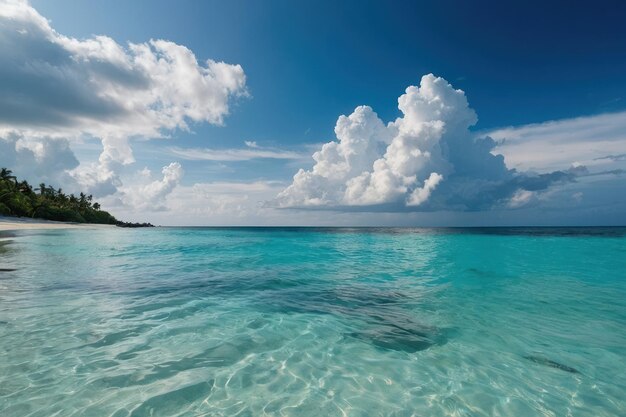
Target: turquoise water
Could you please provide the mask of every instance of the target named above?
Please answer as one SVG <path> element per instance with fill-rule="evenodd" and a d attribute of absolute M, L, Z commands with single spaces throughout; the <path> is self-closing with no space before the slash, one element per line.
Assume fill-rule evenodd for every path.
<path fill-rule="evenodd" d="M 159 228 L 135 230 L 68 230 L 4 233 L 0 246 L 0 416 L 287 416 L 626 416 L 626 229 L 486 229 L 482 230 L 388 229 L 255 229 Z"/>

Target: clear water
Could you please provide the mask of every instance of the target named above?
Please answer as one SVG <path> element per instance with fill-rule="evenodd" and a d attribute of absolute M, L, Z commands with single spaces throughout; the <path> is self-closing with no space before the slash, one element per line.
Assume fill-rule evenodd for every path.
<path fill-rule="evenodd" d="M 313 229 L 218 229 L 160 228 L 136 230 L 74 230 L 6 233 L 0 245 L 0 397 L 0 416 L 282 416 L 626 416 L 626 229 L 503 229 L 475 230 Z"/>

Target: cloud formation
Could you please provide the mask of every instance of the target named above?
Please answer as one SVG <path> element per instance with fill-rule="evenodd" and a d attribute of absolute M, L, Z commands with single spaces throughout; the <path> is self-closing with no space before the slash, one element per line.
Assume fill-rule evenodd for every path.
<path fill-rule="evenodd" d="M 503 156 L 492 154 L 497 143 L 490 137 L 477 137 L 469 130 L 477 121 L 477 116 L 469 106 L 463 91 L 455 89 L 442 78 L 429 74 L 422 77 L 420 86 L 410 86 L 398 100 L 398 107 L 403 115 L 386 125 L 369 106 L 358 106 L 350 116 L 340 116 L 335 127 L 337 140 L 325 144 L 313 156 L 315 163 L 311 170 L 300 169 L 294 176 L 292 184 L 282 191 L 273 202 L 276 206 L 286 208 L 339 208 L 351 210 L 383 210 L 394 211 L 447 209 L 462 210 L 474 210 L 487 208 L 497 204 L 505 205 L 512 200 L 517 206 L 530 200 L 525 192 L 536 192 L 544 190 L 554 183 L 574 179 L 574 174 L 559 171 L 546 176 L 523 173 L 507 168 Z"/>
<path fill-rule="evenodd" d="M 129 204 L 135 209 L 150 210 L 161 210 L 165 209 L 165 197 L 169 194 L 178 186 L 183 176 L 184 171 L 179 163 L 175 162 L 162 168 L 162 179 L 151 181 L 151 174 L 149 170 L 145 169 L 141 172 L 141 176 L 149 181 L 131 186 L 122 189 L 124 203 Z"/>
<path fill-rule="evenodd" d="M 136 137 L 150 138 L 161 137 L 173 129 L 188 130 L 190 123 L 203 122 L 220 125 L 228 114 L 232 98 L 246 94 L 246 78 L 242 66 L 209 60 L 200 63 L 187 47 L 165 40 L 152 40 L 142 43 L 130 43 L 124 47 L 108 36 L 96 36 L 86 39 L 77 39 L 57 33 L 42 16 L 24 0 L 0 0 L 0 137 L 17 134 L 43 143 L 50 138 L 76 140 L 82 137 L 98 137 L 102 142 L 102 150 L 97 164 L 77 170 L 76 179 L 102 193 L 115 191 L 121 182 L 117 173 L 120 167 L 135 162 L 130 141 Z"/>
<path fill-rule="evenodd" d="M 256 142 L 250 141 L 245 141 L 247 148 L 223 149 L 197 148 L 190 148 L 170 147 L 170 152 L 180 158 L 188 160 L 226 161 L 246 161 L 254 159 L 283 159 L 290 160 L 303 158 L 302 154 L 293 151 L 271 148 L 261 147 Z"/>
<path fill-rule="evenodd" d="M 502 154 L 505 158 L 505 162 L 512 168 L 544 172 L 567 169 L 574 164 L 590 166 L 606 165 L 616 162 L 624 162 L 626 153 L 626 112 L 617 112 L 539 123 L 516 127 L 505 127 L 485 133 L 498 142 L 494 152 Z"/>
<path fill-rule="evenodd" d="M 27 138 L 17 133 L 13 133 L 0 138 L 0 166 L 9 167 L 16 172 L 23 173 L 25 177 L 34 182 L 40 181 L 65 184 L 74 180 L 67 172 L 79 166 L 79 162 L 71 149 L 68 139 L 47 137 Z"/>
<path fill-rule="evenodd" d="M 287 223 L 282 213 L 277 213 L 262 206 L 261 202 L 272 198 L 285 184 L 281 182 L 269 181 L 254 181 L 252 182 L 215 182 L 197 183 L 190 185 L 178 185 L 164 198 L 159 210 L 148 212 L 143 211 L 139 212 L 129 205 L 121 205 L 116 207 L 116 212 L 123 216 L 134 221 L 143 221 L 147 218 L 155 224 L 184 225 L 222 225 L 226 224 L 241 225 L 283 224 Z M 145 170 L 140 173 L 143 178 L 135 179 L 135 184 L 125 189 L 125 193 L 129 194 L 151 182 L 151 174 Z M 116 202 L 111 200 L 110 205 L 115 207 Z M 178 216 L 171 215 L 177 212 Z"/>

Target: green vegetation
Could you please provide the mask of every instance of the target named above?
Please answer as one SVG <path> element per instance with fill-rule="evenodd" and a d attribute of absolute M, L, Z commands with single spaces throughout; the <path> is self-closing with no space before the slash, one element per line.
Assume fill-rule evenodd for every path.
<path fill-rule="evenodd" d="M 93 201 L 92 195 L 86 195 L 81 192 L 78 197 L 72 194 L 67 195 L 60 189 L 55 189 L 42 183 L 35 189 L 26 181 L 18 181 L 10 169 L 0 168 L 0 215 L 26 217 L 69 222 L 108 224 L 118 224 L 117 220 L 109 213 L 100 209 L 100 204 Z"/>

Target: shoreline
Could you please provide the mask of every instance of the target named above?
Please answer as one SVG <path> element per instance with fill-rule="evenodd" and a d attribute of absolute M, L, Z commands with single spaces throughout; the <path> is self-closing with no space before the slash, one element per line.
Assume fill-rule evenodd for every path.
<path fill-rule="evenodd" d="M 116 227 L 115 225 L 101 224 L 79 223 L 53 221 L 40 219 L 19 218 L 13 217 L 0 216 L 0 231 L 23 230 L 52 229 L 98 229 Z"/>
<path fill-rule="evenodd" d="M 218 226 L 214 225 L 192 226 L 169 225 L 167 226 L 154 226 L 164 228 L 182 228 L 195 229 L 200 228 L 223 229 L 329 229 L 354 229 L 366 231 L 380 229 L 401 229 L 409 230 L 414 229 L 437 230 L 477 230 L 496 231 L 500 229 L 520 230 L 523 229 L 535 229 L 539 231 L 543 231 L 551 229 L 625 229 L 626 225 L 597 225 L 589 226 L 585 225 L 569 226 L 538 226 L 534 225 L 530 226 L 438 226 L 431 227 L 409 226 L 295 226 L 291 225 L 287 226 L 265 225 L 261 226 L 257 225 L 222 225 Z M 19 230 L 72 229 L 100 229 L 119 228 L 115 225 L 107 224 L 64 222 L 33 218 L 5 216 L 0 216 L 0 232 L 4 231 Z"/>

